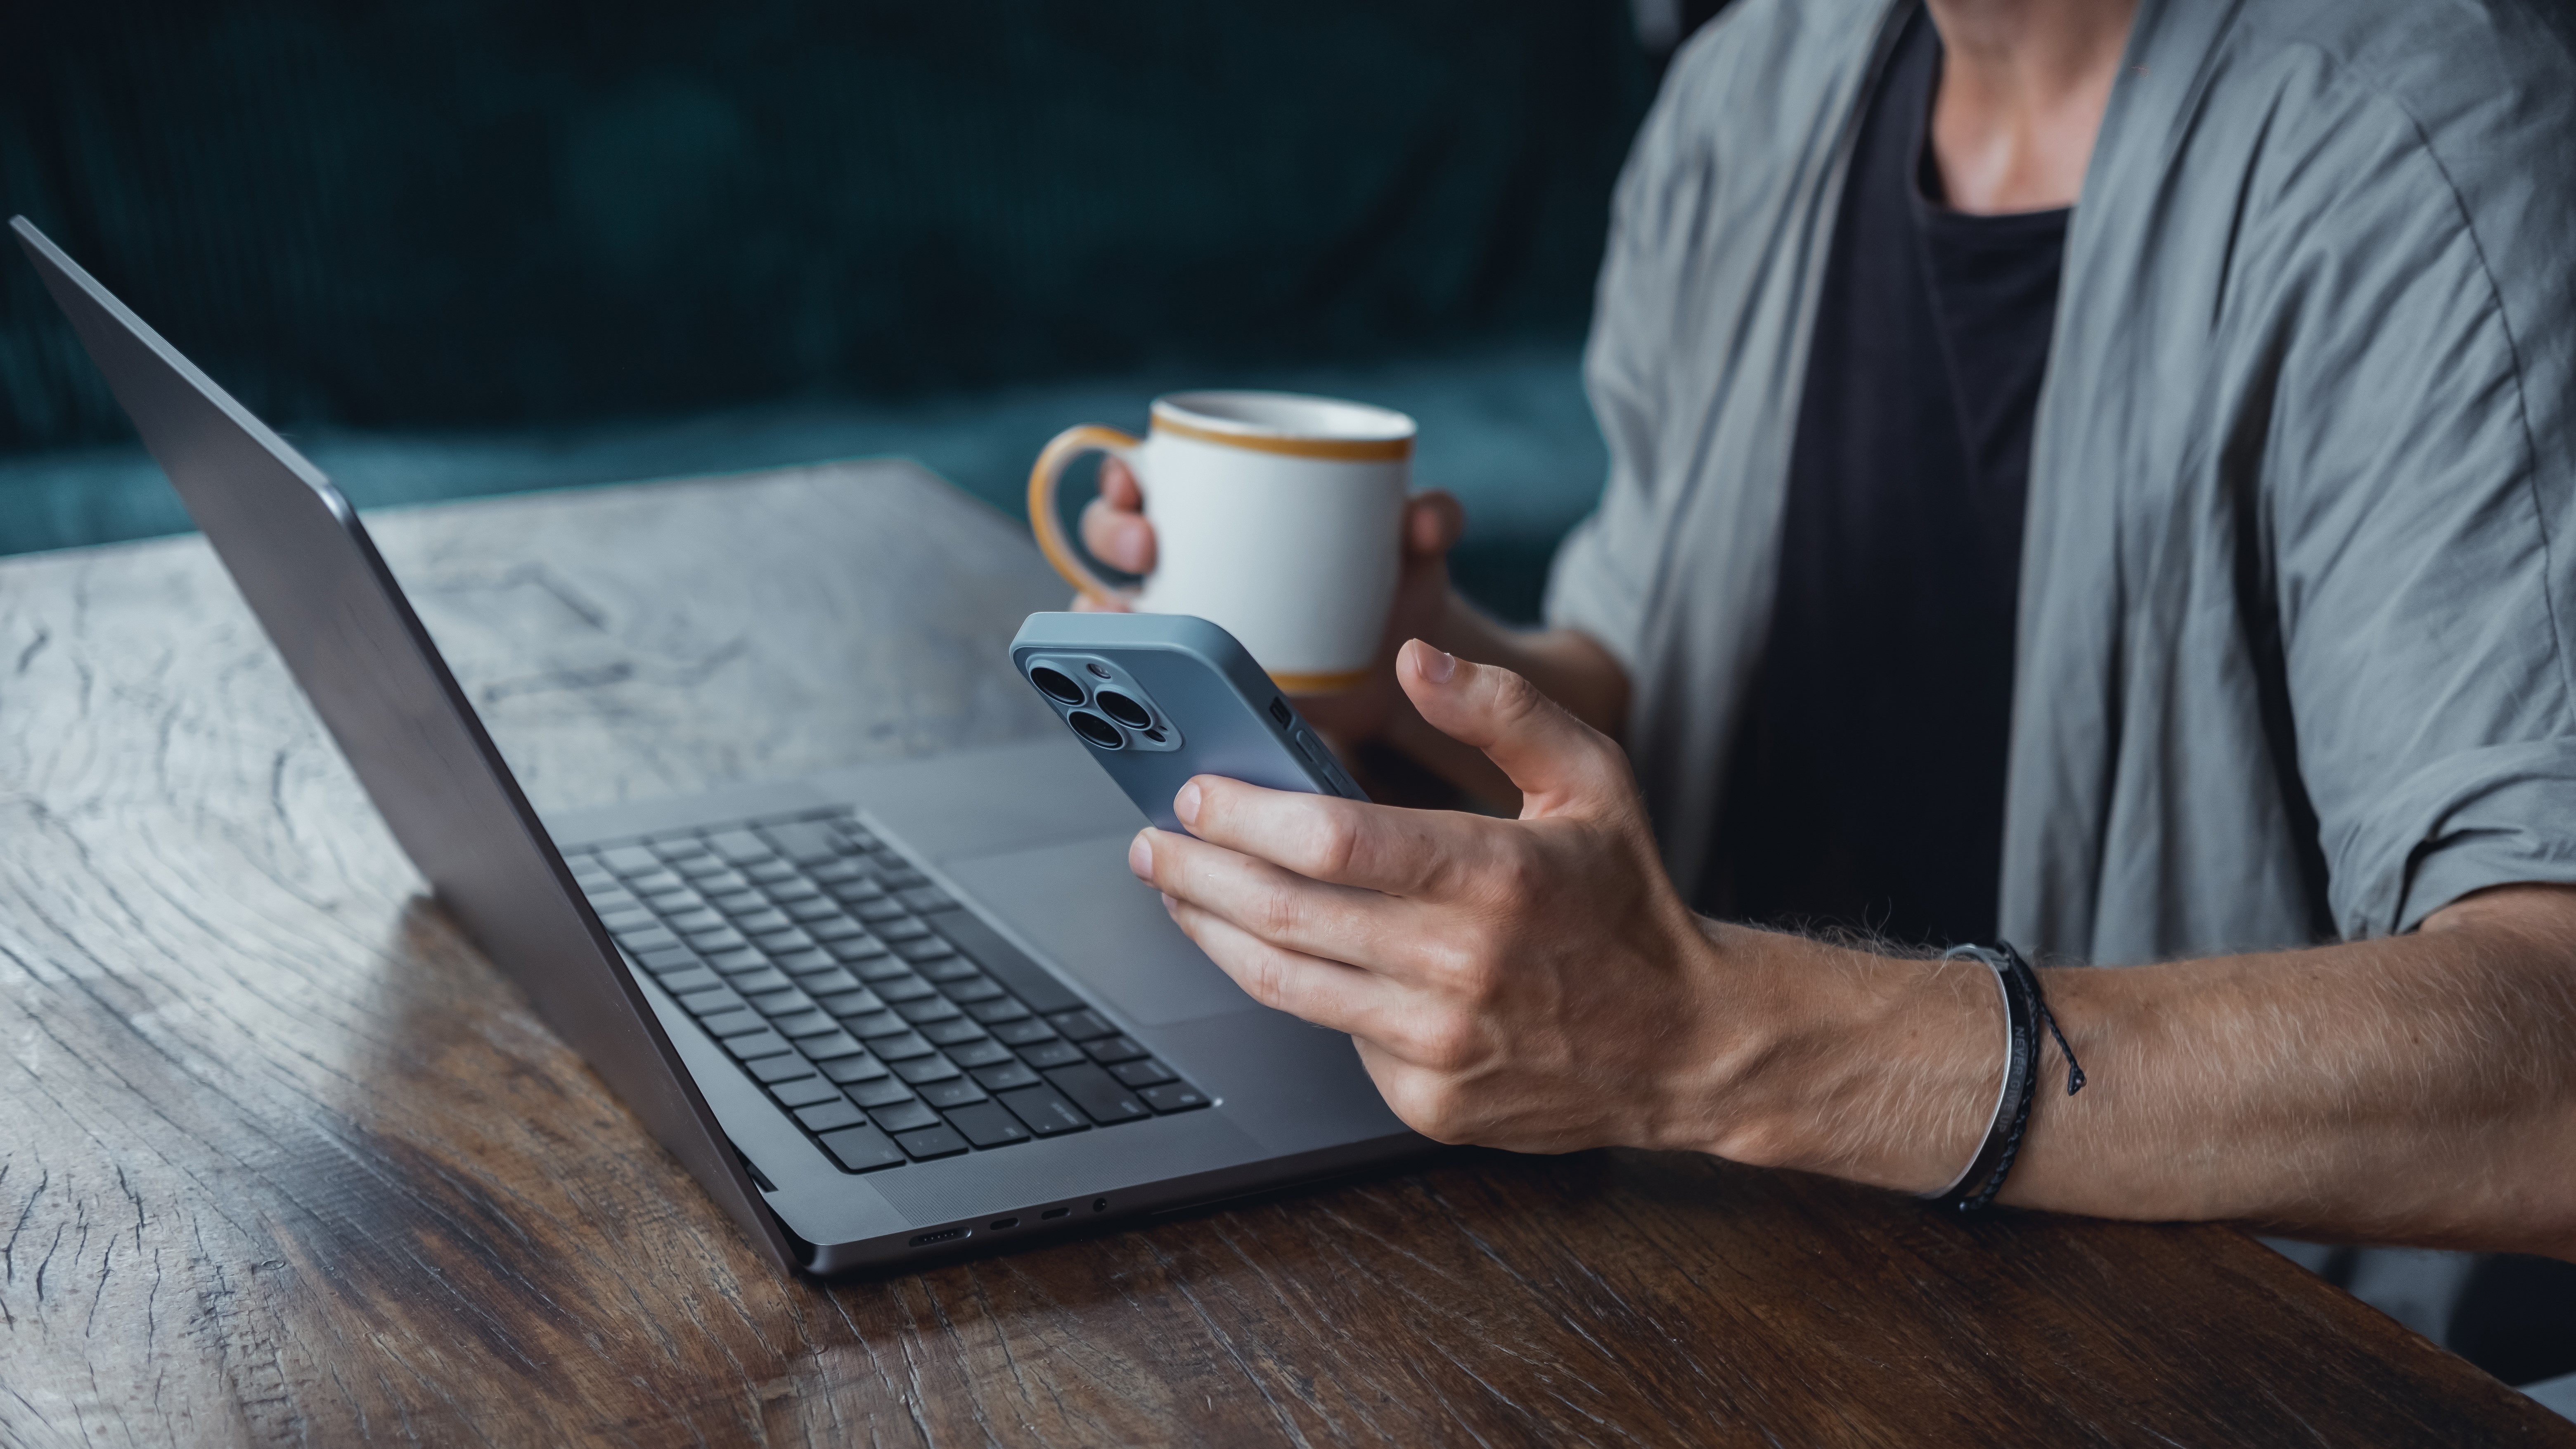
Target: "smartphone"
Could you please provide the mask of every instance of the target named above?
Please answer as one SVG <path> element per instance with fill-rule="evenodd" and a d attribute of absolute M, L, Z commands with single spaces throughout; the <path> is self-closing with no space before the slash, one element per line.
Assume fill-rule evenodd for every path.
<path fill-rule="evenodd" d="M 1145 815 L 1163 829 L 1187 833 L 1172 811 L 1173 795 L 1193 775 L 1218 775 L 1270 788 L 1364 800 L 1368 798 L 1239 642 L 1222 627 L 1198 617 L 1171 614 L 1047 612 L 1029 615 L 1011 645 L 1013 665 Z"/>

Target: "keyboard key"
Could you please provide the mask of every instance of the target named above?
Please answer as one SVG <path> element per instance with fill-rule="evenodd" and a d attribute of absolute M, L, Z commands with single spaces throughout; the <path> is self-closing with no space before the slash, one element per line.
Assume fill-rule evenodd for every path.
<path fill-rule="evenodd" d="M 1143 1088 L 1137 1095 L 1157 1112 L 1168 1114 L 1203 1107 L 1209 1104 L 1209 1098 L 1185 1082 L 1175 1082 Z"/>
<path fill-rule="evenodd" d="M 620 876 L 639 875 L 658 870 L 662 863 L 657 855 L 639 846 L 626 845 L 606 848 L 597 853 L 600 861 Z"/>
<path fill-rule="evenodd" d="M 810 1106 L 825 1102 L 844 1100 L 838 1087 L 819 1076 L 808 1076 L 773 1084 L 771 1088 L 772 1093 L 783 1105 L 792 1109 Z"/>
<path fill-rule="evenodd" d="M 834 1100 L 796 1110 L 795 1115 L 809 1130 L 820 1132 L 860 1125 L 868 1121 L 867 1115 L 845 1100 L 838 1100 Z"/>
<path fill-rule="evenodd" d="M 988 1149 L 1030 1140 L 1031 1133 L 1000 1104 L 989 1101 L 950 1109 L 946 1115 L 950 1124 L 978 1148 Z"/>
<path fill-rule="evenodd" d="M 899 975 L 892 975 L 872 983 L 879 995 L 888 1002 L 897 1004 L 928 999 L 937 998 L 936 989 L 915 975 L 906 972 Z"/>
<path fill-rule="evenodd" d="M 958 1076 L 941 1082 L 918 1084 L 920 1098 L 934 1107 L 946 1109 L 986 1100 L 986 1092 L 969 1078 Z"/>
<path fill-rule="evenodd" d="M 894 1003 L 893 1009 L 907 1020 L 919 1025 L 959 1018 L 963 1015 L 959 1008 L 942 997 L 933 995 L 924 998 Z"/>
<path fill-rule="evenodd" d="M 856 1173 L 897 1165 L 908 1160 L 903 1152 L 892 1141 L 872 1127 L 854 1127 L 822 1135 L 820 1142 L 846 1170 Z"/>
<path fill-rule="evenodd" d="M 734 989 L 746 992 L 745 998 L 755 1009 L 772 1018 L 815 1009 L 817 1004 L 802 991 L 791 985 L 778 989 L 750 993 L 738 982 Z"/>
<path fill-rule="evenodd" d="M 968 1142 L 952 1129 L 942 1126 L 901 1134 L 896 1139 L 905 1152 L 917 1160 L 928 1160 L 960 1154 L 968 1150 Z"/>
<path fill-rule="evenodd" d="M 878 878 L 891 892 L 907 893 L 914 889 L 930 885 L 926 877 L 907 866 L 881 871 Z"/>
<path fill-rule="evenodd" d="M 658 893 L 687 888 L 682 878 L 664 866 L 629 878 L 624 883 L 628 889 L 638 895 L 648 897 Z"/>
<path fill-rule="evenodd" d="M 951 953 L 943 959 L 932 959 L 917 965 L 917 973 L 946 992 L 952 984 L 960 984 L 973 979 L 981 979 L 979 970 L 971 960 Z"/>
<path fill-rule="evenodd" d="M 1033 1018 L 1024 1018 L 993 1026 L 993 1034 L 995 1038 L 1011 1046 L 1020 1047 L 1053 1039 L 1057 1033 L 1044 1021 Z"/>
<path fill-rule="evenodd" d="M 674 910 L 665 916 L 667 926 L 685 936 L 724 929 L 728 923 L 719 913 L 701 906 L 693 906 L 685 909 Z"/>
<path fill-rule="evenodd" d="M 1082 1042 L 1083 1049 L 1095 1062 L 1107 1065 L 1130 1061 L 1149 1055 L 1148 1050 L 1128 1036 L 1120 1035 Z"/>
<path fill-rule="evenodd" d="M 707 964 L 714 969 L 730 974 L 766 967 L 770 964 L 765 956 L 745 943 L 739 946 L 710 952 L 705 958 Z"/>
<path fill-rule="evenodd" d="M 793 866 L 783 861 L 770 860 L 743 865 L 739 869 L 750 880 L 765 885 L 774 884 L 795 878 L 796 872 Z"/>
<path fill-rule="evenodd" d="M 766 1083 L 774 1083 L 791 1080 L 809 1075 L 814 1069 L 807 1061 L 792 1053 L 769 1056 L 746 1063 L 746 1067 L 756 1079 Z"/>
<path fill-rule="evenodd" d="M 693 966 L 688 969 L 674 972 L 660 978 L 661 985 L 676 996 L 721 986 L 724 982 L 716 973 L 702 966 Z"/>
<path fill-rule="evenodd" d="M 767 845 L 745 829 L 730 829 L 710 833 L 705 838 L 707 846 L 718 856 L 734 864 L 771 859 L 774 852 Z"/>
<path fill-rule="evenodd" d="M 864 1050 L 860 1042 L 846 1033 L 837 1030 L 823 1035 L 796 1039 L 797 1048 L 812 1060 L 823 1062 L 857 1054 Z"/>
<path fill-rule="evenodd" d="M 683 994 L 677 997 L 679 1004 L 694 1015 L 706 1017 L 747 1008 L 744 999 L 729 987 L 720 984 L 715 986 Z"/>
<path fill-rule="evenodd" d="M 657 925 L 657 917 L 639 903 L 628 903 L 600 912 L 602 923 L 613 935 L 623 936 Z"/>
<path fill-rule="evenodd" d="M 871 1050 L 881 1059 L 890 1063 L 933 1054 L 935 1049 L 918 1035 L 907 1032 L 900 1035 L 871 1040 Z"/>
<path fill-rule="evenodd" d="M 1049 1082 L 1077 1103 L 1094 1120 L 1106 1125 L 1148 1117 L 1149 1112 L 1132 1091 L 1116 1081 L 1096 1065 L 1082 1064 L 1044 1071 Z"/>
<path fill-rule="evenodd" d="M 935 886 L 920 885 L 898 890 L 898 898 L 914 911 L 923 914 L 957 907 L 957 902 Z M 895 882 L 888 880 L 890 887 Z"/>
<path fill-rule="evenodd" d="M 1032 1069 L 1014 1059 L 1004 1063 L 984 1067 L 971 1072 L 975 1079 L 988 1090 L 998 1092 L 1037 1085 L 1042 1081 Z"/>
<path fill-rule="evenodd" d="M 924 926 L 922 935 L 911 937 L 888 933 L 887 938 L 896 954 L 917 963 L 955 956 L 955 948 L 943 939 L 928 933 Z"/>
<path fill-rule="evenodd" d="M 833 969 L 839 964 L 827 953 L 818 947 L 809 946 L 781 952 L 775 958 L 779 968 L 792 974 L 815 972 Z"/>
<path fill-rule="evenodd" d="M 758 833 L 782 856 L 801 863 L 830 861 L 836 858 L 835 834 L 827 820 L 802 820 L 764 824 L 758 828 Z"/>
<path fill-rule="evenodd" d="M 784 904 L 781 908 L 790 919 L 802 925 L 844 919 L 841 909 L 837 904 L 827 901 L 797 901 Z"/>
<path fill-rule="evenodd" d="M 817 1005 L 836 1016 L 847 1017 L 865 1016 L 886 1010 L 886 1005 L 872 990 L 850 983 L 857 988 L 819 997 Z"/>
<path fill-rule="evenodd" d="M 879 1011 L 844 1019 L 844 1028 L 862 1039 L 871 1039 L 903 1033 L 910 1030 L 910 1024 L 891 1011 Z"/>
<path fill-rule="evenodd" d="M 915 1094 L 908 1085 L 888 1074 L 872 1080 L 848 1084 L 849 1095 L 862 1106 L 873 1110 L 912 1100 Z"/>
<path fill-rule="evenodd" d="M 889 960 L 886 947 L 872 937 L 863 934 L 857 937 L 831 940 L 826 948 L 836 960 L 845 964 L 855 964 L 875 960 Z"/>
<path fill-rule="evenodd" d="M 656 974 L 689 969 L 699 964 L 695 953 L 683 947 L 673 947 L 637 954 L 638 962 Z"/>
<path fill-rule="evenodd" d="M 742 1061 L 751 1062 L 793 1050 L 785 1039 L 765 1029 L 727 1038 L 722 1043 L 729 1053 Z"/>
<path fill-rule="evenodd" d="M 849 905 L 853 905 L 888 899 L 886 892 L 871 879 L 863 875 L 854 875 L 848 878 L 832 880 L 827 883 L 827 893 Z M 900 911 L 900 902 L 895 902 L 896 909 Z"/>
<path fill-rule="evenodd" d="M 790 980 L 784 973 L 765 968 L 733 975 L 727 984 L 748 999 L 794 987 L 796 983 Z"/>
<path fill-rule="evenodd" d="M 945 995 L 962 1006 L 971 1006 L 978 1003 L 1004 1000 L 1006 995 L 1001 985 L 978 973 L 971 973 L 963 977 L 935 982 Z"/>
<path fill-rule="evenodd" d="M 933 1110 L 916 1100 L 908 1100 L 876 1109 L 870 1114 L 880 1128 L 891 1133 L 906 1132 L 940 1124 L 942 1120 Z"/>
<path fill-rule="evenodd" d="M 865 877 L 864 868 L 855 862 L 836 858 L 825 863 L 809 866 L 806 874 L 813 880 L 826 884 L 835 884 Z"/>
<path fill-rule="evenodd" d="M 709 905 L 731 918 L 768 910 L 770 906 L 765 896 L 754 890 L 745 882 L 740 888 L 716 892 L 702 887 L 702 892 Z"/>
<path fill-rule="evenodd" d="M 944 1048 L 984 1039 L 985 1031 L 981 1026 L 960 1016 L 947 1020 L 925 1024 L 917 1024 L 924 1038 Z"/>
<path fill-rule="evenodd" d="M 989 1026 L 1021 1020 L 1031 1015 L 1026 1007 L 1014 999 L 1006 997 L 997 997 L 993 999 L 966 1003 L 967 1015 Z"/>
<path fill-rule="evenodd" d="M 773 1020 L 772 1024 L 782 1035 L 794 1039 L 840 1032 L 840 1023 L 828 1013 L 812 1008 Z"/>
<path fill-rule="evenodd" d="M 749 940 L 729 925 L 692 932 L 687 937 L 690 947 L 699 952 L 709 954 L 739 951 L 749 947 Z"/>
<path fill-rule="evenodd" d="M 784 907 L 790 903 L 818 899 L 823 894 L 819 887 L 801 876 L 767 883 L 764 888 L 770 900 Z"/>
<path fill-rule="evenodd" d="M 956 1077 L 960 1070 L 943 1056 L 935 1054 L 896 1061 L 892 1065 L 894 1073 L 915 1086 Z"/>
<path fill-rule="evenodd" d="M 975 1068 L 1011 1063 L 1015 1065 L 1017 1060 L 1009 1048 L 988 1039 L 947 1046 L 945 1050 L 950 1059 L 962 1067 Z"/>
<path fill-rule="evenodd" d="M 1112 1076 L 1131 1088 L 1141 1089 L 1174 1080 L 1176 1075 L 1155 1058 L 1147 1057 L 1111 1066 L 1109 1070 Z"/>
<path fill-rule="evenodd" d="M 686 857 L 675 862 L 675 867 L 681 874 L 694 880 L 702 880 L 731 874 L 730 867 L 719 858 L 704 852 L 702 845 L 699 854 Z"/>
<path fill-rule="evenodd" d="M 860 925 L 844 916 L 837 914 L 831 918 L 807 924 L 806 930 L 815 940 L 827 944 L 864 936 L 864 930 Z"/>
<path fill-rule="evenodd" d="M 854 962 L 850 967 L 864 982 L 880 987 L 887 983 L 914 979 L 908 964 L 890 956 L 880 956 L 876 959 Z"/>
<path fill-rule="evenodd" d="M 849 903 L 849 913 L 862 921 L 875 925 L 893 926 L 911 921 L 909 914 L 899 902 L 888 897 Z"/>
<path fill-rule="evenodd" d="M 630 952 L 640 956 L 654 951 L 678 947 L 682 943 L 676 934 L 656 925 L 648 928 L 628 931 L 611 929 L 618 942 Z"/>
<path fill-rule="evenodd" d="M 815 944 L 801 929 L 791 926 L 786 929 L 750 933 L 753 944 L 774 958 L 783 958 L 797 952 L 813 949 Z"/>
<path fill-rule="evenodd" d="M 1039 1069 L 1056 1068 L 1084 1062 L 1085 1058 L 1079 1048 L 1071 1043 L 1059 1040 L 1052 1040 L 1020 1048 L 1021 1059 Z"/>
<path fill-rule="evenodd" d="M 918 920 L 906 916 L 900 919 L 891 919 L 874 926 L 874 932 L 879 938 L 899 946 L 903 941 L 925 939 L 930 936 L 929 928 Z"/>
<path fill-rule="evenodd" d="M 709 852 L 703 841 L 694 834 L 682 834 L 655 838 L 646 842 L 646 846 L 667 863 L 707 857 Z"/>
<path fill-rule="evenodd" d="M 756 939 L 764 934 L 783 931 L 794 924 L 785 914 L 764 903 L 762 907 L 733 917 L 735 928 Z"/>
<path fill-rule="evenodd" d="M 1117 1029 L 1090 1009 L 1079 1009 L 1056 1014 L 1048 1018 L 1050 1023 L 1067 1038 L 1078 1042 L 1113 1034 Z"/>
<path fill-rule="evenodd" d="M 821 970 L 799 973 L 795 979 L 802 988 L 819 999 L 861 988 L 861 983 L 845 969 L 834 965 Z"/>
<path fill-rule="evenodd" d="M 1051 1087 L 1042 1085 L 998 1094 L 998 1099 L 1040 1138 L 1087 1130 L 1090 1123 L 1071 1103 Z"/>
<path fill-rule="evenodd" d="M 766 1020 L 747 1008 L 718 1012 L 701 1019 L 710 1034 L 721 1040 L 757 1033 L 783 1041 L 776 1033 L 768 1031 Z"/>
<path fill-rule="evenodd" d="M 887 1076 L 888 1069 L 874 1058 L 864 1054 L 836 1058 L 819 1063 L 819 1070 L 826 1079 L 845 1085 L 875 1080 Z"/>

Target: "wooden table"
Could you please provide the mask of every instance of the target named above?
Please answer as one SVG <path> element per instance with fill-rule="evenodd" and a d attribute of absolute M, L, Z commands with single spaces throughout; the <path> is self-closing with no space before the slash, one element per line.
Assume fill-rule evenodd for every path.
<path fill-rule="evenodd" d="M 2570 1427 L 2235 1232 L 1998 1215 L 1964 1224 L 1879 1192 L 1675 1155 L 1478 1156 L 886 1281 L 826 1285 L 777 1277 L 432 904 L 200 540 L 182 539 L 0 562 L 0 1444 L 462 1442 L 1805 1444 L 2571 1443 Z M 541 808 L 567 808 L 1016 737 L 1055 726 L 1008 673 L 1002 647 L 1023 615 L 1062 596 L 1019 528 L 904 464 L 858 464 L 427 509 L 374 519 L 377 537 Z"/>

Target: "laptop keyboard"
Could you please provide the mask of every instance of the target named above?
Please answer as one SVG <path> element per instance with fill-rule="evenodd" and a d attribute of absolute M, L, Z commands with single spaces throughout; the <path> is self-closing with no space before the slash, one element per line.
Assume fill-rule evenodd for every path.
<path fill-rule="evenodd" d="M 845 812 L 793 816 L 567 852 L 568 865 L 612 935 L 768 1091 L 845 1171 L 857 1173 L 1152 1119 L 1209 1105 L 1206 1097 L 975 918 Z"/>

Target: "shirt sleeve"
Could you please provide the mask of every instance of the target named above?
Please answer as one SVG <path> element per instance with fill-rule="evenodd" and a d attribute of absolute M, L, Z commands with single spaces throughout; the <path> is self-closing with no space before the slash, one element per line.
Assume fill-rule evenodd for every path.
<path fill-rule="evenodd" d="M 1675 371 L 1669 364 L 1676 337 L 1673 313 L 1688 255 L 1686 238 L 1675 234 L 1708 198 L 1711 160 L 1689 124 L 1695 108 L 1716 85 L 1724 21 L 1707 25 L 1677 56 L 1617 182 L 1584 363 L 1586 389 L 1609 456 L 1609 468 L 1597 507 L 1562 543 L 1551 568 L 1543 615 L 1550 626 L 1578 629 L 1600 642 L 1634 676 L 1643 650 L 1652 583 L 1679 478 L 1663 454 L 1661 431 L 1671 416 L 1664 393 Z"/>
<path fill-rule="evenodd" d="M 2347 939 L 2408 931 L 2446 904 L 2482 887 L 2521 882 L 2576 882 L 2576 706 L 2567 611 L 2576 603 L 2576 376 L 2568 362 L 2576 320 L 2556 243 L 2576 220 L 2565 183 L 2507 136 L 2447 155 L 2412 117 L 2376 129 L 2354 125 L 2313 153 L 2285 161 L 2273 224 L 2244 260 L 2273 281 L 2252 311 L 2260 334 L 2236 354 L 2259 359 L 2240 414 L 2213 429 L 2206 446 L 2260 450 L 2261 508 L 2300 776 L 2315 810 L 2333 918 Z"/>

